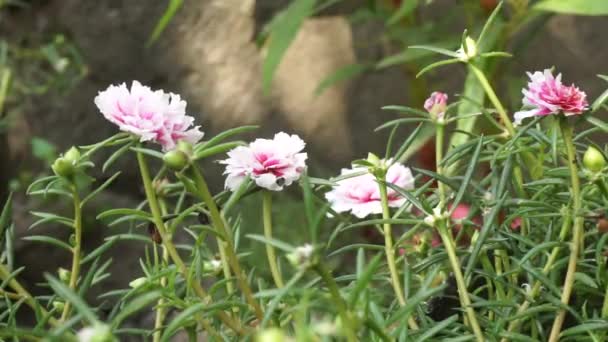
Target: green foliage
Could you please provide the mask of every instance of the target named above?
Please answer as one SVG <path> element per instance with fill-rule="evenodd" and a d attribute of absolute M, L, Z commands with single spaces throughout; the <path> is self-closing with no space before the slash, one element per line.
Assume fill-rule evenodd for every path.
<path fill-rule="evenodd" d="M 608 3 L 603 0 L 542 0 L 534 5 L 533 8 L 537 10 L 559 13 L 580 15 L 599 16 L 608 15 Z"/>

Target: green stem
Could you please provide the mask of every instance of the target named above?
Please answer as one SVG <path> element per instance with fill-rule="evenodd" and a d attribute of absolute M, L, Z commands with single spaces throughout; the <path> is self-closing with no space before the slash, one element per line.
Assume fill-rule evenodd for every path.
<path fill-rule="evenodd" d="M 543 284 L 538 280 L 536 280 L 523 303 L 517 309 L 516 316 L 524 313 L 529 307 L 531 303 L 539 293 L 539 292 Z M 553 248 L 550 255 L 545 264 L 541 273 L 545 276 L 548 275 L 559 255 L 561 248 L 559 246 Z M 570 215 L 565 214 L 561 229 L 559 235 L 559 242 L 565 241 L 567 235 L 570 230 L 572 221 Z M 509 324 L 508 329 L 508 333 L 517 332 L 517 330 L 524 321 L 523 319 L 516 319 Z M 502 338 L 500 342 L 507 342 L 508 338 Z"/>
<path fill-rule="evenodd" d="M 137 158 L 143 185 L 150 210 L 152 214 L 154 222 L 161 235 L 163 245 L 174 263 L 184 279 L 189 279 L 189 271 L 179 254 L 163 221 L 157 198 L 153 188 L 149 171 L 143 153 L 137 152 Z M 218 311 L 218 317 L 231 329 L 243 336 L 247 331 L 237 324 L 232 318 L 222 311 Z M 187 284 L 192 287 L 196 295 L 203 300 L 211 304 L 211 298 L 197 280 Z M 200 322 L 207 331 L 214 335 L 219 336 L 213 327 L 205 319 Z"/>
<path fill-rule="evenodd" d="M 509 136 L 513 136 L 515 134 L 515 130 L 513 125 L 504 107 L 497 96 L 489 82 L 482 71 L 473 64 L 468 64 L 484 89 L 489 99 L 497 111 L 504 125 Z"/>
<path fill-rule="evenodd" d="M 339 289 L 333 277 L 330 272 L 325 265 L 321 261 L 314 267 L 326 284 L 327 285 L 335 305 L 338 309 L 339 313 L 344 325 L 347 339 L 350 342 L 358 341 L 353 323 L 350 314 L 349 314 L 347 305 L 343 298 L 340 294 Z"/>
<path fill-rule="evenodd" d="M 74 245 L 72 248 L 73 255 L 72 260 L 71 274 L 68 286 L 71 290 L 76 291 L 80 270 L 81 253 L 82 231 L 82 211 L 80 199 L 76 186 L 72 184 L 72 191 L 74 210 Z M 66 321 L 69 317 L 71 309 L 71 302 L 66 301 L 60 320 L 62 322 Z"/>
<path fill-rule="evenodd" d="M 34 297 L 13 277 L 11 277 L 11 272 L 7 269 L 5 265 L 0 263 L 0 278 L 3 282 L 7 282 L 8 286 L 12 288 L 22 299 L 23 297 L 25 302 L 33 311 L 39 310 L 46 317 L 48 317 L 48 320 L 51 325 L 57 327 L 62 324 L 54 318 L 50 316 L 48 311 L 45 310 L 43 306 L 39 305 Z"/>
<path fill-rule="evenodd" d="M 437 122 L 436 125 L 436 154 L 435 158 L 436 164 L 436 172 L 441 175 L 445 174 L 442 166 L 443 157 L 443 152 L 444 138 L 445 124 Z M 439 205 L 440 208 L 445 208 L 446 202 L 446 194 L 445 185 L 442 181 L 437 181 L 437 185 L 439 193 L 440 200 Z"/>
<path fill-rule="evenodd" d="M 160 342 L 162 334 L 162 328 L 165 317 L 166 317 L 167 309 L 164 305 L 166 300 L 162 297 L 157 302 L 155 322 L 154 327 L 153 342 Z M 169 255 L 167 249 L 163 246 L 161 246 L 162 250 L 162 258 L 158 264 L 160 269 L 167 267 L 169 262 Z M 158 200 L 161 208 L 161 214 L 166 215 L 167 210 L 163 200 Z M 167 277 L 160 277 L 160 286 L 164 289 L 167 285 Z M 154 245 L 155 262 L 157 262 L 157 247 L 158 246 Z"/>
<path fill-rule="evenodd" d="M 196 195 L 206 204 L 210 214 L 212 223 L 216 230 L 224 239 L 226 256 L 235 275 L 239 287 L 243 293 L 248 304 L 253 308 L 257 318 L 263 320 L 263 312 L 259 304 L 255 299 L 244 274 L 242 270 L 231 239 L 231 235 L 225 224 L 225 222 L 216 204 L 205 180 L 201 172 L 195 164 L 191 166 L 197 191 Z"/>
<path fill-rule="evenodd" d="M 454 241 L 450 231 L 448 231 L 445 221 L 447 219 L 443 219 L 439 222 L 438 230 L 447 253 L 457 285 L 459 297 L 462 305 L 466 312 L 469 322 L 478 342 L 484 342 L 485 340 L 478 322 L 476 316 L 474 309 L 471 306 L 471 302 L 458 258 L 456 254 Z"/>
<path fill-rule="evenodd" d="M 469 66 L 482 86 L 488 97 L 498 113 L 506 130 L 506 139 L 515 135 L 515 129 L 512 122 L 509 117 L 506 110 L 502 104 L 482 70 L 481 70 L 470 62 Z M 515 180 L 515 188 L 518 195 L 523 198 L 527 197 L 526 193 L 523 186 L 524 182 L 522 172 L 519 166 L 516 165 L 513 169 L 513 173 Z M 527 235 L 527 222 L 525 218 L 522 218 L 520 229 L 523 236 Z M 527 152 L 522 152 L 522 157 L 526 160 L 535 159 Z"/>
<path fill-rule="evenodd" d="M 388 203 L 388 198 L 386 185 L 383 181 L 379 183 L 379 190 L 381 199 L 383 220 L 387 221 L 383 224 L 385 243 L 385 252 L 392 285 L 400 306 L 406 306 L 406 301 L 400 281 L 399 275 L 396 267 L 395 254 L 392 237 L 392 227 L 388 220 L 391 219 Z M 408 323 L 411 328 L 416 330 L 419 328 L 417 323 L 414 318 L 410 316 L 408 319 Z"/>
<path fill-rule="evenodd" d="M 263 214 L 264 232 L 264 236 L 269 240 L 273 238 L 272 229 L 272 193 L 269 191 L 263 191 Z M 277 260 L 275 250 L 272 244 L 266 243 L 266 249 L 268 261 L 273 279 L 277 287 L 280 288 L 284 287 L 284 283 L 276 261 Z"/>
<path fill-rule="evenodd" d="M 584 233 L 583 228 L 584 220 L 580 212 L 582 208 L 582 197 L 580 191 L 580 183 L 578 175 L 578 170 L 576 162 L 576 153 L 573 141 L 573 130 L 572 126 L 568 124 L 567 119 L 564 117 L 560 119 L 560 126 L 566 150 L 571 181 L 571 196 L 573 200 L 572 216 L 574 217 L 573 234 L 572 241 L 570 247 L 570 254 L 565 282 L 560 302 L 564 305 L 568 305 L 573 288 L 579 254 L 583 247 L 584 241 Z M 562 325 L 565 318 L 566 310 L 561 309 L 554 321 L 550 334 L 549 341 L 558 341 Z"/>

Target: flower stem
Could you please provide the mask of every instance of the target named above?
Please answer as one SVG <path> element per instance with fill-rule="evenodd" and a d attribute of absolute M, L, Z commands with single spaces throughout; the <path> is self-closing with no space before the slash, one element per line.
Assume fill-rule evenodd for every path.
<path fill-rule="evenodd" d="M 76 185 L 72 185 L 72 191 L 74 211 L 74 245 L 72 248 L 72 253 L 73 253 L 70 279 L 68 285 L 70 289 L 76 291 L 80 270 L 81 251 L 82 233 L 82 211 L 80 199 Z M 66 321 L 69 317 L 71 309 L 71 303 L 66 300 L 60 320 L 62 322 Z"/>
<path fill-rule="evenodd" d="M 441 219 L 438 223 L 438 230 L 449 259 L 456 281 L 458 290 L 458 294 L 462 305 L 466 312 L 469 322 L 478 342 L 484 342 L 485 340 L 478 322 L 476 316 L 474 309 L 471 306 L 471 302 L 463 275 L 461 270 L 461 266 L 455 251 L 455 243 L 450 231 L 447 228 L 446 219 Z"/>
<path fill-rule="evenodd" d="M 184 279 L 189 279 L 189 271 L 179 254 L 163 221 L 157 198 L 153 188 L 149 171 L 143 153 L 137 152 L 137 158 L 143 185 L 150 210 L 152 214 L 154 222 L 161 236 L 163 245 L 174 263 Z M 222 311 L 218 311 L 217 316 L 231 329 L 241 335 L 247 334 L 247 330 L 237 324 L 232 318 Z M 211 299 L 198 281 L 193 281 L 187 285 L 191 286 L 197 296 L 206 302 L 211 303 Z M 214 335 L 219 336 L 213 327 L 205 319 L 200 322 L 207 331 Z"/>
<path fill-rule="evenodd" d="M 400 281 L 399 275 L 396 267 L 395 254 L 392 237 L 392 227 L 389 222 L 385 222 L 383 226 L 385 242 L 385 252 L 392 285 L 400 306 L 406 306 L 406 301 Z M 386 184 L 383 182 L 379 182 L 379 189 L 382 207 L 383 220 L 387 221 L 391 219 L 388 203 L 388 198 Z M 416 330 L 419 328 L 417 323 L 414 318 L 410 316 L 408 319 L 408 324 L 411 328 Z"/>
<path fill-rule="evenodd" d="M 273 236 L 272 231 L 272 194 L 268 191 L 263 191 L 263 214 L 264 232 L 264 236 L 268 239 L 272 239 Z M 273 279 L 277 287 L 280 288 L 284 287 L 284 283 L 276 261 L 276 255 L 274 247 L 270 244 L 266 243 L 266 249 L 268 261 Z"/>
<path fill-rule="evenodd" d="M 570 254 L 567 271 L 560 303 L 564 305 L 568 305 L 573 288 L 578 259 L 580 251 L 583 247 L 584 241 L 584 234 L 583 230 L 584 220 L 580 213 L 582 206 L 582 197 L 580 191 L 580 183 L 578 175 L 578 170 L 576 162 L 576 153 L 573 141 L 573 130 L 572 126 L 568 124 L 567 119 L 564 117 L 560 119 L 560 126 L 566 150 L 571 181 L 571 196 L 573 200 L 572 215 L 574 219 L 572 241 L 570 247 Z M 555 319 L 550 334 L 549 341 L 557 341 L 565 318 L 566 310 L 561 309 Z"/>
<path fill-rule="evenodd" d="M 471 63 L 468 64 L 482 86 L 492 104 L 498 113 L 505 127 L 507 135 L 507 138 L 515 135 L 515 129 L 506 111 L 485 75 L 481 70 Z M 527 197 L 523 185 L 523 175 L 520 167 L 516 165 L 513 169 L 513 173 L 515 181 L 515 188 L 518 196 Z M 524 217 L 521 222 L 520 230 L 523 236 L 527 235 L 527 221 Z M 522 158 L 525 160 L 534 160 L 534 157 L 528 152 L 522 152 Z"/>
<path fill-rule="evenodd" d="M 517 309 L 516 316 L 525 312 L 538 294 L 541 288 L 542 284 L 538 279 L 533 285 L 527 297 L 524 301 Z M 552 249 L 551 253 L 544 266 L 541 274 L 545 276 L 549 273 L 559 254 L 561 247 L 557 246 Z M 559 240 L 560 242 L 564 241 L 571 227 L 571 217 L 567 214 L 565 214 L 561 229 L 559 235 Z M 516 332 L 523 321 L 522 319 L 518 319 L 511 322 L 508 327 L 508 332 Z M 502 338 L 500 342 L 506 342 L 508 338 Z"/>
<path fill-rule="evenodd" d="M 435 157 L 436 163 L 436 172 L 441 175 L 445 174 L 444 173 L 442 164 L 443 156 L 444 134 L 445 129 L 445 125 L 442 123 L 436 123 L 436 144 L 435 142 L 436 153 Z M 441 208 L 445 208 L 446 202 L 446 195 L 445 186 L 442 182 L 438 180 L 437 185 L 439 193 L 440 202 L 439 207 Z"/>
<path fill-rule="evenodd" d="M 483 72 L 473 64 L 469 64 L 471 69 L 477 78 L 487 95 L 490 101 L 493 105 L 497 111 L 509 135 L 512 136 L 516 133 L 513 125 L 506 111 Z"/>
<path fill-rule="evenodd" d="M 164 320 L 166 316 L 167 310 L 164 306 L 165 300 L 162 296 L 157 303 L 153 337 L 153 342 L 160 342 L 162 334 L 162 328 Z M 162 252 L 162 257 L 159 263 L 159 269 L 163 268 L 168 266 L 169 260 L 169 256 L 167 250 L 164 246 L 161 246 Z M 158 200 L 161 208 L 161 212 L 164 216 L 167 214 L 166 206 L 162 200 Z M 160 286 L 164 289 L 167 285 L 167 277 L 160 277 Z M 154 245 L 155 263 L 157 259 L 157 245 Z"/>
<path fill-rule="evenodd" d="M 212 223 L 219 234 L 224 238 L 225 250 L 226 256 L 231 267 L 235 274 L 239 287 L 243 293 L 248 304 L 253 308 L 257 318 L 263 320 L 263 312 L 258 302 L 254 299 L 252 291 L 241 268 L 231 239 L 231 235 L 226 226 L 223 218 L 215 202 L 202 173 L 195 164 L 191 166 L 197 191 L 197 196 L 206 204 L 210 214 Z"/>
<path fill-rule="evenodd" d="M 347 339 L 350 342 L 358 341 L 351 317 L 348 311 L 347 305 L 343 298 L 340 294 L 338 287 L 333 277 L 330 272 L 322 262 L 318 262 L 314 267 L 326 284 L 327 285 L 335 305 L 338 309 L 339 313 L 344 325 Z"/>

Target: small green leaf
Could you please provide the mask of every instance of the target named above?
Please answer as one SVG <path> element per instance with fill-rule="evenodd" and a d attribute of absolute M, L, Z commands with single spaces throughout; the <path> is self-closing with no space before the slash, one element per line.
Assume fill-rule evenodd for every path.
<path fill-rule="evenodd" d="M 49 244 L 65 249 L 71 252 L 72 250 L 71 246 L 70 246 L 66 243 L 60 240 L 53 238 L 49 236 L 34 235 L 32 236 L 28 236 L 23 238 L 23 240 L 40 242 Z"/>

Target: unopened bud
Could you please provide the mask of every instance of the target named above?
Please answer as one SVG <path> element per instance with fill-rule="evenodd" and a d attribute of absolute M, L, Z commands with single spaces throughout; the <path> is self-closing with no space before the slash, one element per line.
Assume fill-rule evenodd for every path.
<path fill-rule="evenodd" d="M 583 163 L 586 168 L 590 171 L 596 173 L 601 171 L 606 165 L 606 161 L 602 153 L 598 149 L 593 146 L 589 146 L 584 154 L 583 159 Z"/>
<path fill-rule="evenodd" d="M 215 275 L 219 274 L 222 269 L 222 264 L 220 260 L 213 259 L 215 260 L 211 260 L 203 262 L 203 271 L 206 273 L 211 273 L 209 274 Z"/>
<path fill-rule="evenodd" d="M 289 253 L 286 257 L 288 260 L 294 267 L 303 268 L 310 266 L 312 264 L 312 260 L 314 249 L 313 245 L 308 244 L 304 245 L 296 248 L 293 252 Z"/>
<path fill-rule="evenodd" d="M 175 149 L 166 153 L 163 157 L 164 164 L 170 169 L 177 172 L 183 170 L 189 163 L 189 158 L 186 153 L 180 150 Z"/>
<path fill-rule="evenodd" d="M 83 328 L 78 332 L 77 336 L 78 342 L 111 342 L 116 341 L 115 337 L 112 334 L 110 327 L 106 325 L 101 323 L 97 323 L 92 326 Z"/>
<path fill-rule="evenodd" d="M 186 156 L 191 157 L 193 153 L 193 148 L 192 144 L 184 140 L 180 140 L 177 144 L 177 150 L 178 150 L 186 154 Z"/>
<path fill-rule="evenodd" d="M 63 158 L 68 161 L 74 164 L 78 162 L 81 156 L 80 152 L 79 152 L 78 148 L 77 148 L 73 146 L 69 150 L 64 153 Z"/>
<path fill-rule="evenodd" d="M 58 157 L 54 162 L 51 167 L 54 173 L 58 176 L 66 178 L 72 177 L 75 171 L 74 165 L 69 161 L 62 157 Z"/>
<path fill-rule="evenodd" d="M 475 41 L 475 40 L 468 36 L 467 36 L 461 47 L 458 51 L 459 57 L 461 61 L 466 62 L 475 57 L 476 57 L 477 53 L 477 45 Z"/>
<path fill-rule="evenodd" d="M 63 311 L 64 307 L 65 307 L 65 303 L 61 301 L 53 301 L 52 303 L 52 307 L 57 311 Z"/>
<path fill-rule="evenodd" d="M 283 342 L 288 340 L 288 339 L 284 332 L 278 328 L 269 328 L 263 330 L 256 335 L 255 341 L 258 342 Z"/>
<path fill-rule="evenodd" d="M 58 273 L 59 279 L 63 282 L 68 283 L 70 280 L 71 276 L 71 272 L 66 269 L 62 268 L 60 268 L 58 269 Z"/>
<path fill-rule="evenodd" d="M 133 280 L 129 283 L 129 286 L 134 289 L 135 289 L 142 286 L 147 283 L 147 278 L 145 277 L 141 277 Z"/>

